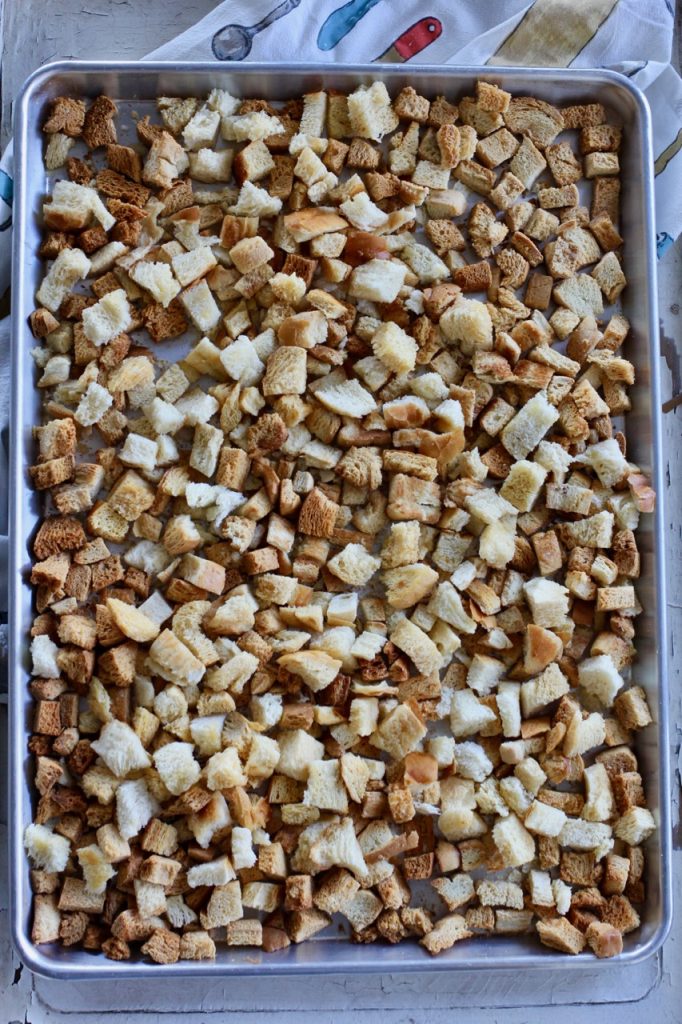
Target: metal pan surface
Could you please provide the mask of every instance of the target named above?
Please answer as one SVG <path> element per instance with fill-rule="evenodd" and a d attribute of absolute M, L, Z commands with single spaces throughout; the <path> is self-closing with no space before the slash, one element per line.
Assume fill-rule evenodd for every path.
<path fill-rule="evenodd" d="M 144 113 L 159 95 L 201 95 L 218 86 L 236 95 L 283 99 L 321 88 L 352 89 L 379 79 L 396 91 L 409 84 L 431 96 L 443 93 L 450 99 L 469 92 L 477 76 L 491 78 L 516 95 L 533 94 L 559 105 L 599 101 L 624 126 L 622 231 L 625 238 L 624 267 L 629 283 L 623 308 L 633 328 L 624 354 L 636 364 L 637 378 L 626 426 L 631 457 L 650 474 L 659 496 L 663 494 L 657 341 L 658 326 L 650 112 L 642 94 L 626 77 L 607 71 L 436 66 L 220 65 L 215 63 L 65 62 L 44 66 L 29 79 L 16 102 L 14 237 L 12 296 L 12 382 L 10 502 L 10 815 L 9 844 L 12 935 L 20 957 L 29 968 L 42 975 L 64 979 L 133 978 L 146 979 L 177 976 L 290 974 L 552 968 L 567 971 L 609 963 L 590 956 L 570 957 L 542 948 L 532 936 L 481 938 L 457 945 L 434 960 L 412 942 L 389 947 L 352 945 L 333 927 L 315 939 L 275 954 L 219 946 L 217 961 L 162 966 L 140 962 L 111 963 L 101 955 L 49 945 L 35 947 L 30 940 L 31 895 L 28 864 L 22 845 L 23 828 L 32 820 L 34 796 L 26 747 L 30 718 L 28 635 L 32 619 L 31 591 L 28 583 L 29 543 L 41 516 L 41 499 L 28 485 L 28 467 L 33 461 L 32 426 L 40 421 L 40 398 L 34 384 L 33 343 L 27 323 L 42 270 L 37 254 L 40 237 L 39 210 L 49 182 L 43 165 L 41 124 L 47 102 L 58 94 L 92 98 L 104 92 L 119 102 L 122 109 Z M 647 844 L 647 901 L 642 910 L 642 927 L 627 937 L 619 965 L 638 963 L 660 949 L 672 921 L 668 757 L 668 699 L 665 652 L 667 644 L 662 501 L 655 514 L 644 521 L 639 536 L 643 567 L 637 593 L 645 611 L 638 620 L 637 681 L 646 689 L 656 721 L 639 735 L 636 750 L 658 828 Z"/>

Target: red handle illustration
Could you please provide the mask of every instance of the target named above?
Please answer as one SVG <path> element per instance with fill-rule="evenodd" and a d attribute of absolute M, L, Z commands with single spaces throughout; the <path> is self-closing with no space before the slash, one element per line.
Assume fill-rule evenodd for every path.
<path fill-rule="evenodd" d="M 376 60 L 386 62 L 406 62 L 421 52 L 438 38 L 442 33 L 442 23 L 435 17 L 425 17 L 416 22 L 396 39 Z"/>

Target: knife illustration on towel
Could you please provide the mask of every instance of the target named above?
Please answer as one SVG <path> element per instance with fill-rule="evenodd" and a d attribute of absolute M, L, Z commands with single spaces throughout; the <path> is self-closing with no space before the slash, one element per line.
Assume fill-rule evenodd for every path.
<path fill-rule="evenodd" d="M 332 50 L 380 0 L 350 0 L 345 4 L 331 13 L 322 26 L 318 34 L 317 41 L 318 48 L 324 51 Z"/>
<path fill-rule="evenodd" d="M 421 52 L 442 35 L 442 24 L 439 19 L 432 17 L 424 17 L 415 23 L 398 37 L 382 54 L 375 58 L 374 62 L 395 63 L 401 63 L 406 62 Z"/>

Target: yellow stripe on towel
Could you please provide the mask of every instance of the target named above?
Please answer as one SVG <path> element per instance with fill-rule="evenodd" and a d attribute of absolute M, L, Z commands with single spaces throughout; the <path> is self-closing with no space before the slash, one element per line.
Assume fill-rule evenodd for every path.
<path fill-rule="evenodd" d="M 594 36 L 617 4 L 619 0 L 536 0 L 520 22 L 488 61 L 488 65 L 517 65 L 555 67 L 568 67 Z"/>

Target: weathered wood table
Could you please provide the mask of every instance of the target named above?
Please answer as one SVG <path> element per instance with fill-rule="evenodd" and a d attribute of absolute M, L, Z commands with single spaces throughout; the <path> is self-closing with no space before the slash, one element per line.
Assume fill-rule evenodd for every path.
<path fill-rule="evenodd" d="M 597 1024 L 606 1017 L 627 1024 L 682 1022 L 682 916 L 680 912 L 662 954 L 635 968 L 543 973 L 534 977 L 497 973 L 320 977 L 293 981 L 274 977 L 266 986 L 236 979 L 228 983 L 195 981 L 161 985 L 53 982 L 33 976 L 20 966 L 10 947 L 7 917 L 7 882 L 0 853 L 0 1024 L 98 1024 L 102 1022 L 188 1024 L 266 1019 L 334 1024 L 404 1024 L 428 1020 L 430 1024 L 449 1024 L 456 1010 L 468 1024 L 502 1021 L 509 1024 L 552 1020 L 552 1024 L 574 1024 L 578 1012 L 582 1024 Z M 47 61 L 72 57 L 135 59 L 181 33 L 216 5 L 208 0 L 6 0 L 2 30 L 2 147 L 11 135 L 11 101 L 30 72 Z M 682 861 L 679 804 L 680 741 L 682 733 L 682 437 L 682 396 L 682 355 L 682 323 L 680 291 L 682 280 L 682 243 L 668 251 L 659 268 L 661 328 L 660 347 L 664 405 L 666 489 L 671 698 L 671 750 L 674 762 L 675 894 L 678 908 L 682 902 Z M 0 705 L 0 748 L 6 744 L 6 705 Z M 4 817 L 6 802 L 3 791 L 0 815 Z M 4 787 L 6 773 L 0 769 L 0 786 Z M 6 826 L 0 825 L 2 847 Z"/>

